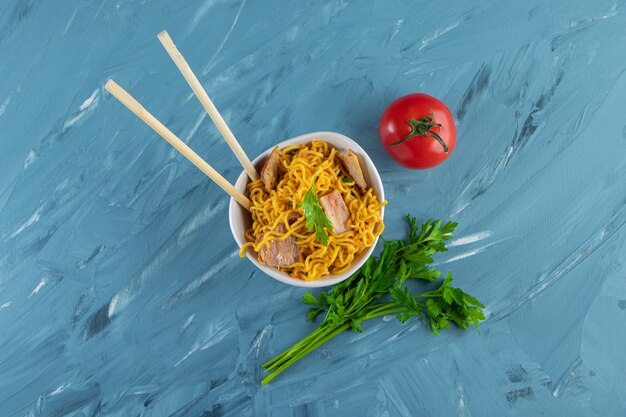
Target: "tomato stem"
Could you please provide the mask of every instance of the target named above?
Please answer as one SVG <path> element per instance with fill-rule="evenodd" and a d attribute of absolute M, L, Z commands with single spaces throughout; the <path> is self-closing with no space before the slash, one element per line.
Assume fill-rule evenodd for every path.
<path fill-rule="evenodd" d="M 434 119 L 432 115 L 427 115 L 418 120 L 412 119 L 408 119 L 407 122 L 411 127 L 411 132 L 404 138 L 400 140 L 389 145 L 390 146 L 395 146 L 403 143 L 413 137 L 419 136 L 426 137 L 428 134 L 440 143 L 443 148 L 445 153 L 448 153 L 448 147 L 444 140 L 441 138 L 442 137 L 431 129 L 434 127 L 441 127 L 441 123 L 435 123 Z"/>

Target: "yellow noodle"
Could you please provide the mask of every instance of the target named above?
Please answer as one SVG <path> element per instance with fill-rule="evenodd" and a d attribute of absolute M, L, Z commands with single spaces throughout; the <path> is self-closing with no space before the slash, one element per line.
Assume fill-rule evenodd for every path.
<path fill-rule="evenodd" d="M 337 156 L 337 150 L 324 141 L 314 141 L 308 144 L 287 146 L 280 151 L 280 163 L 281 171 L 280 180 L 275 189 L 268 193 L 265 189 L 261 180 L 253 181 L 248 184 L 249 197 L 251 202 L 252 227 L 245 232 L 247 243 L 242 246 L 239 256 L 244 257 L 247 250 L 252 250 L 257 253 L 264 247 L 269 247 L 270 241 L 294 236 L 299 249 L 299 258 L 294 264 L 280 269 L 294 277 L 309 281 L 317 279 L 324 275 L 341 273 L 347 270 L 353 262 L 354 258 L 373 245 L 376 238 L 382 233 L 384 226 L 380 213 L 381 208 L 387 202 L 380 202 L 371 187 L 364 194 L 356 187 L 353 179 L 343 182 L 347 174 Z M 334 190 L 339 191 L 350 213 L 348 224 L 349 230 L 340 234 L 329 232 L 328 247 L 315 240 L 315 230 L 307 231 L 302 209 L 298 206 L 311 186 L 312 176 L 316 172 L 315 185 L 318 198 Z M 276 231 L 280 224 L 284 225 L 286 232 L 282 233 Z M 263 236 L 260 240 L 256 240 L 257 236 Z"/>

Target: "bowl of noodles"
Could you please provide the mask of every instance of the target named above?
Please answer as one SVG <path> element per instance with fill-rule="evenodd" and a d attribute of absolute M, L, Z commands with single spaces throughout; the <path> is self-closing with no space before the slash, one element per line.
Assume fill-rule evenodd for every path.
<path fill-rule="evenodd" d="M 229 209 L 229 220 L 232 234 L 240 248 L 240 256 L 248 258 L 255 266 L 274 279 L 290 285 L 305 287 L 321 287 L 333 285 L 348 278 L 370 257 L 384 228 L 383 222 L 385 201 L 382 181 L 371 159 L 354 140 L 334 132 L 314 132 L 286 140 L 267 150 L 252 162 L 262 175 L 260 179 L 251 182 L 244 170 L 234 185 L 253 202 L 249 213 L 231 197 Z M 318 224 L 311 228 L 307 221 L 311 213 L 303 202 L 312 193 L 317 199 L 317 209 L 324 212 L 329 223 L 325 240 L 317 232 Z"/>

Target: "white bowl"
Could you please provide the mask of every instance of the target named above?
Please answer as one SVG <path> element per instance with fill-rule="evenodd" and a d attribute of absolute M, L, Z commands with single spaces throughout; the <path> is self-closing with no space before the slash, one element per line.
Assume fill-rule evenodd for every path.
<path fill-rule="evenodd" d="M 333 132 L 313 132 L 286 140 L 277 144 L 281 149 L 290 145 L 308 143 L 315 140 L 325 141 L 340 150 L 350 149 L 359 155 L 362 165 L 363 173 L 368 185 L 373 188 L 380 201 L 384 201 L 384 190 L 380 176 L 373 162 L 362 148 L 353 140 L 341 134 Z M 256 255 L 252 250 L 248 250 L 246 256 L 256 267 L 271 277 L 279 281 L 290 285 L 313 288 L 333 285 L 346 279 L 365 263 L 372 253 L 378 240 L 377 237 L 374 244 L 355 259 L 349 269 L 340 274 L 325 275 L 314 281 L 306 281 L 294 278 L 285 272 L 259 263 Z M 239 247 L 246 243 L 245 231 L 251 227 L 252 221 L 250 214 L 231 197 L 229 209 L 229 222 L 233 236 Z M 249 180 L 244 170 L 235 182 L 235 187 L 243 193 L 247 194 L 246 186 Z M 274 145 L 253 160 L 253 165 L 260 171 L 266 158 L 276 145 Z M 381 219 L 384 218 L 384 207 L 381 207 Z"/>

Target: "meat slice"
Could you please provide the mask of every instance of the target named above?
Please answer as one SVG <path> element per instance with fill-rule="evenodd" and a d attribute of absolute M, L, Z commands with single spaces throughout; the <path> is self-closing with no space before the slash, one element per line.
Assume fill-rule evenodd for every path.
<path fill-rule="evenodd" d="M 288 267 L 297 261 L 299 252 L 295 237 L 293 236 L 288 236 L 287 238 L 280 240 L 278 239 L 269 241 L 269 247 L 261 247 L 258 254 L 258 258 L 260 262 L 272 267 Z M 279 233 L 284 233 L 287 231 L 284 224 L 280 224 L 275 230 Z M 256 237 L 257 243 L 263 239 L 263 234 Z"/>
<path fill-rule="evenodd" d="M 348 209 L 340 193 L 336 189 L 330 193 L 318 199 L 319 200 L 324 212 L 332 225 L 333 231 L 336 234 L 345 232 L 349 230 L 348 223 L 350 216 Z"/>
<path fill-rule="evenodd" d="M 261 178 L 263 182 L 265 190 L 269 192 L 275 188 L 277 184 L 278 180 L 278 174 L 280 158 L 280 155 L 278 147 L 275 147 L 270 154 L 267 159 L 262 169 L 261 174 Z"/>
<path fill-rule="evenodd" d="M 364 193 L 367 187 L 359 161 L 358 157 L 351 149 L 347 149 L 341 151 L 337 154 L 344 167 L 348 173 L 354 180 L 358 187 L 359 187 Z"/>

